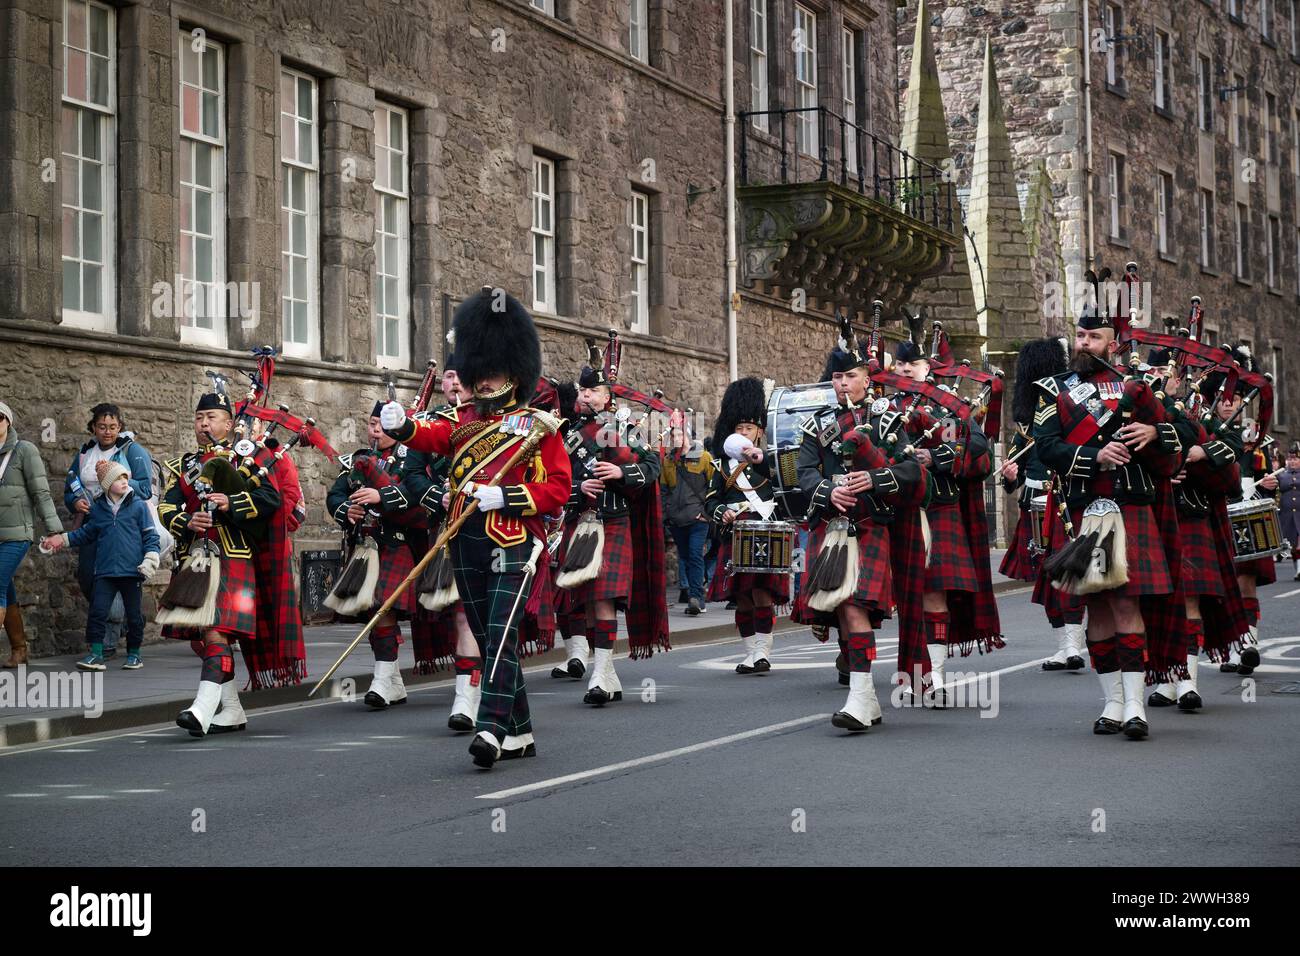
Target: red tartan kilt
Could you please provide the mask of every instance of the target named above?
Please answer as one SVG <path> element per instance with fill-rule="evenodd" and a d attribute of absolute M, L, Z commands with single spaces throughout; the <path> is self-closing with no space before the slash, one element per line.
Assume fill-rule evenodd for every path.
<path fill-rule="evenodd" d="M 732 539 L 730 533 L 724 530 L 713 575 L 707 594 L 708 601 L 732 601 L 739 595 L 749 594 L 758 589 L 763 589 L 773 596 L 773 604 L 782 605 L 789 603 L 790 585 L 790 574 L 784 574 L 743 572 L 735 574 L 728 573 L 727 564 L 730 560 L 732 551 Z"/>
<path fill-rule="evenodd" d="M 459 601 L 437 613 L 420 607 L 412 619 L 410 627 L 417 674 L 434 673 L 454 656 L 458 635 L 456 624 L 456 614 L 461 606 Z"/>
<path fill-rule="evenodd" d="M 1174 588 L 1160 531 L 1151 505 L 1122 504 L 1121 508 L 1126 533 L 1128 572 L 1128 583 L 1115 591 L 1125 596 L 1133 597 L 1170 595 Z M 1083 508 L 1071 508 L 1071 516 L 1075 529 L 1082 529 Z"/>
<path fill-rule="evenodd" d="M 624 517 L 604 520 L 604 543 L 600 571 L 595 579 L 569 591 L 567 610 L 583 607 L 589 602 L 607 600 L 626 603 L 630 596 L 633 574 L 633 551 L 630 518 Z M 567 530 L 560 556 L 561 566 L 577 526 L 577 522 Z"/>
<path fill-rule="evenodd" d="M 857 606 L 888 612 L 893 603 L 892 572 L 889 557 L 889 535 L 886 526 L 867 521 L 859 524 L 857 533 L 859 568 L 856 590 L 849 600 Z M 790 619 L 797 623 L 825 623 L 830 616 L 806 607 L 810 571 L 823 542 L 828 523 L 823 522 L 810 531 L 798 596 L 795 600 Z"/>
<path fill-rule="evenodd" d="M 220 567 L 220 587 L 216 601 L 216 623 L 209 628 L 184 628 L 167 625 L 162 628 L 162 636 L 166 638 L 185 640 L 201 639 L 205 632 L 214 629 L 229 636 L 250 639 L 256 639 L 257 623 L 257 606 L 254 565 L 250 559 L 228 557 L 223 555 L 219 557 Z"/>
<path fill-rule="evenodd" d="M 962 521 L 960 504 L 953 503 L 932 506 L 926 510 L 931 536 L 930 561 L 926 570 L 924 587 L 926 591 L 947 591 L 951 590 L 979 592 L 980 585 L 972 558 L 969 534 Z"/>
<path fill-rule="evenodd" d="M 1042 561 L 1042 555 L 1031 556 L 1029 546 L 1033 540 L 1032 525 L 1025 511 L 1021 508 L 1016 527 L 1007 551 L 999 567 L 1000 572 L 1004 577 L 1028 582 L 1037 580 Z"/>
<path fill-rule="evenodd" d="M 1179 513 L 1179 528 L 1182 547 L 1182 588 L 1188 596 L 1199 595 L 1225 597 L 1226 591 L 1219 554 L 1215 547 L 1214 528 L 1208 516 L 1190 515 Z"/>
<path fill-rule="evenodd" d="M 375 609 L 382 605 L 413 569 L 415 563 L 409 546 L 404 542 L 392 547 L 381 546 L 379 550 L 380 569 L 375 594 Z M 405 590 L 392 609 L 401 617 L 408 618 L 419 610 L 417 589 L 414 583 Z"/>
<path fill-rule="evenodd" d="M 1272 555 L 1250 561 L 1235 564 L 1236 574 L 1240 576 L 1254 576 L 1257 585 L 1265 585 L 1275 583 L 1277 579 L 1276 574 L 1276 566 Z"/>

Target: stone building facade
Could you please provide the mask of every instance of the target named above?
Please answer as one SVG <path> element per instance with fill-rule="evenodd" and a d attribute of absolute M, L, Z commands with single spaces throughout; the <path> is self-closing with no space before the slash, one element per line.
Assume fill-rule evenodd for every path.
<path fill-rule="evenodd" d="M 504 287 L 534 308 L 549 373 L 574 374 L 584 359 L 583 339 L 623 328 L 625 378 L 712 418 L 727 378 L 723 5 L 701 0 L 425 0 L 324 4 L 310 0 L 10 0 L 0 5 L 0 378 L 22 435 L 40 446 L 57 496 L 93 403 L 112 400 L 157 459 L 193 448 L 190 420 L 207 371 L 251 369 L 250 349 L 268 344 L 283 349 L 271 397 L 316 420 L 341 452 L 364 441 L 364 417 L 389 375 L 409 397 L 428 358 L 443 358 L 445 329 L 454 304 L 486 282 Z M 856 30 L 852 74 L 859 119 L 889 141 L 897 137 L 895 21 L 888 0 L 809 0 L 799 6 L 813 17 L 815 97 L 844 99 L 844 26 Z M 816 377 L 831 335 L 831 304 L 793 312 L 787 296 L 745 289 L 739 304 L 740 371 L 804 382 Z M 36 654 L 76 648 L 83 635 L 85 606 L 73 583 L 72 556 L 28 560 L 18 581 Z M 769 0 L 766 79 L 772 104 L 795 101 L 794 2 Z M 338 546 L 322 502 L 333 468 L 315 451 L 298 455 L 309 512 L 298 549 Z M 752 0 L 734 0 L 737 109 L 750 104 Z"/>

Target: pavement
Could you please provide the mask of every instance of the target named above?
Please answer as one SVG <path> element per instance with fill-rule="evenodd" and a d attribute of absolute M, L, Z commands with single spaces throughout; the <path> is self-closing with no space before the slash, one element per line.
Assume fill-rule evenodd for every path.
<path fill-rule="evenodd" d="M 65 707 L 30 706 L 40 702 L 30 692 L 21 706 L 0 696 L 0 748 L 122 729 L 170 720 L 193 701 L 197 678 L 196 660 L 187 642 L 164 641 L 144 646 L 145 668 L 133 672 L 120 669 L 125 660 L 124 646 L 100 675 L 77 671 L 74 664 L 85 652 L 31 660 L 20 684 L 44 679 L 47 688 L 61 684 L 67 692 L 62 699 L 77 705 Z M 249 710 L 301 701 L 361 629 L 350 624 L 305 627 L 308 679 L 303 687 L 267 689 L 243 696 L 243 706 Z M 684 605 L 674 604 L 678 592 L 674 587 L 667 596 L 674 643 L 691 643 L 733 635 L 732 615 L 721 602 L 708 605 L 707 612 L 696 617 L 686 615 Z M 335 698 L 355 695 L 360 680 L 363 695 L 374 662 L 366 645 L 353 654 L 315 696 Z M 410 650 L 403 650 L 399 658 L 404 667 L 404 680 L 410 687 L 445 679 L 447 674 L 420 676 L 410 673 Z M 1022 587 L 1021 583 L 1000 578 L 996 570 L 1004 551 L 992 551 L 991 557 L 996 591 Z M 527 662 L 552 666 L 564 655 L 557 650 Z M 621 650 L 626 650 L 626 633 L 620 617 Z M 243 679 L 242 658 L 237 654 L 237 673 Z"/>
<path fill-rule="evenodd" d="M 265 707 L 251 714 L 247 732 L 195 740 L 171 723 L 0 749 L 0 865 L 337 864 L 592 865 L 986 865 L 1121 866 L 1294 865 L 1300 861 L 1300 790 L 1300 585 L 1286 581 L 1263 590 L 1262 665 L 1250 680 L 1201 667 L 1201 713 L 1148 709 L 1153 735 L 1143 742 L 1091 734 L 1101 695 L 1092 673 L 1042 673 L 1038 662 L 1054 649 L 1054 639 L 1024 586 L 1004 593 L 999 602 L 1008 647 L 988 656 L 949 660 L 976 706 L 940 711 L 907 707 L 887 690 L 898 634 L 890 623 L 880 631 L 875 677 L 885 722 L 867 735 L 845 735 L 828 721 L 845 699 L 831 666 L 835 650 L 794 625 L 778 636 L 770 675 L 736 676 L 740 648 L 734 637 L 706 639 L 704 629 L 731 622 L 719 607 L 696 621 L 691 644 L 680 609 L 672 614 L 677 649 L 642 662 L 618 661 L 626 699 L 598 710 L 581 704 L 585 682 L 550 679 L 547 663 L 526 670 L 539 756 L 476 771 L 466 751 L 469 739 L 446 730 L 452 682 L 436 679 L 413 689 L 408 705 L 379 712 L 338 697 Z"/>

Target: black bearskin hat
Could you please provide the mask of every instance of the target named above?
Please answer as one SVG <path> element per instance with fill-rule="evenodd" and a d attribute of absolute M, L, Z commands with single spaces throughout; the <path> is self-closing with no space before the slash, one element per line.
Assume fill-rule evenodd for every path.
<path fill-rule="evenodd" d="M 1201 382 L 1199 392 L 1206 401 L 1212 401 L 1224 385 L 1229 374 L 1221 368 L 1208 373 Z M 1232 350 L 1225 345 L 1221 349 L 1223 363 L 1234 363 L 1247 371 L 1254 371 L 1254 361 L 1248 349 L 1244 345 Z M 1236 383 L 1235 394 L 1244 394 L 1250 391 L 1250 386 L 1238 379 Z"/>
<path fill-rule="evenodd" d="M 767 423 L 767 406 L 764 383 L 756 377 L 746 377 L 734 381 L 727 387 L 721 402 L 720 412 L 713 431 L 714 436 L 723 441 L 734 432 L 737 425 L 743 423 L 752 423 L 765 430 Z"/>
<path fill-rule="evenodd" d="M 1065 372 L 1068 366 L 1065 348 L 1059 338 L 1047 337 L 1028 342 L 1018 352 L 1015 370 L 1015 385 L 1012 400 L 1012 410 L 1015 422 L 1027 425 L 1032 421 L 1036 406 L 1037 396 L 1032 385 L 1038 380 Z"/>
<path fill-rule="evenodd" d="M 454 349 L 459 377 L 468 389 L 472 389 L 483 379 L 496 374 L 506 374 L 516 385 L 516 401 L 523 405 L 532 398 L 541 374 L 542 362 L 539 338 L 532 317 L 520 302 L 500 288 L 485 286 L 458 306 L 453 317 Z"/>

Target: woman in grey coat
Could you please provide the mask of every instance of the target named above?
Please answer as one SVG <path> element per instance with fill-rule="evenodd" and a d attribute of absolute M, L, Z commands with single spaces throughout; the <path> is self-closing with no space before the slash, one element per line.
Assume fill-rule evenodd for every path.
<path fill-rule="evenodd" d="M 27 642 L 14 584 L 15 574 L 35 537 L 35 516 L 39 516 L 47 534 L 60 533 L 63 529 L 50 494 L 45 468 L 38 450 L 32 443 L 19 439 L 15 431 L 13 411 L 0 400 L 0 610 L 11 647 L 11 656 L 0 666 L 14 668 L 27 662 Z"/>

